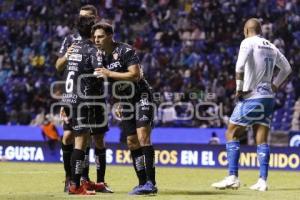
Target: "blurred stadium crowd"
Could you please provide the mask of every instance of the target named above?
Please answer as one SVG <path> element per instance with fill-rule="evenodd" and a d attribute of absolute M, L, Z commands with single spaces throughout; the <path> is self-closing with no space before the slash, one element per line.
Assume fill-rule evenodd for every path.
<path fill-rule="evenodd" d="M 226 120 L 231 113 L 234 106 L 235 74 L 235 64 L 240 43 L 243 39 L 243 24 L 248 17 L 257 17 L 262 20 L 263 28 L 263 35 L 277 46 L 287 57 L 292 66 L 294 71 L 289 83 L 277 95 L 277 102 L 275 115 L 273 121 L 273 129 L 290 129 L 293 121 L 294 106 L 297 102 L 300 92 L 300 76 L 299 72 L 300 58 L 300 0 L 294 0 L 136 0 L 16 0 L 8 1 L 0 0 L 0 124 L 39 124 L 38 119 L 48 113 L 51 103 L 57 101 L 50 97 L 49 87 L 52 82 L 60 79 L 60 74 L 56 73 L 54 65 L 57 58 L 57 53 L 63 38 L 74 30 L 74 23 L 80 6 L 89 3 L 97 6 L 101 18 L 111 21 L 115 28 L 116 40 L 129 43 L 135 47 L 142 62 L 144 73 L 156 92 L 161 94 L 159 101 L 167 104 L 158 110 L 157 125 L 162 126 L 224 127 Z M 181 117 L 188 116 L 191 105 L 180 104 L 173 106 L 177 102 L 190 102 L 194 105 L 207 101 L 212 101 L 218 105 L 222 104 L 224 118 L 219 118 L 212 120 L 201 120 L 194 118 L 186 120 L 177 120 L 171 115 L 175 113 Z M 210 116 L 218 110 L 211 106 L 200 106 L 199 110 L 200 116 Z M 294 122 L 299 123 L 298 114 Z"/>

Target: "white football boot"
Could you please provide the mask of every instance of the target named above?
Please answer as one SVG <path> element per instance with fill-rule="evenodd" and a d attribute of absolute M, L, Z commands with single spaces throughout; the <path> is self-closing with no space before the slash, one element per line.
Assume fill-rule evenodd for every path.
<path fill-rule="evenodd" d="M 229 176 L 224 178 L 222 181 L 218 182 L 212 184 L 211 186 L 217 189 L 230 189 L 228 188 L 234 189 L 238 189 L 240 186 L 240 182 L 237 176 L 233 175 L 231 175 Z"/>
<path fill-rule="evenodd" d="M 253 185 L 249 188 L 252 190 L 260 191 L 264 192 L 262 191 L 266 191 L 268 190 L 268 186 L 266 181 L 264 179 L 260 178 L 259 178 L 256 184 Z"/>

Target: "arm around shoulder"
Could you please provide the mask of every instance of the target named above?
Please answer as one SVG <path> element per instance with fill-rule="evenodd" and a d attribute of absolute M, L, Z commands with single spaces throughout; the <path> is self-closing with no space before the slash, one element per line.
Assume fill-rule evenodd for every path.
<path fill-rule="evenodd" d="M 66 56 L 61 56 L 63 57 L 59 57 L 56 61 L 56 62 L 55 66 L 57 71 L 59 71 L 59 72 L 63 70 L 67 61 L 67 60 Z"/>

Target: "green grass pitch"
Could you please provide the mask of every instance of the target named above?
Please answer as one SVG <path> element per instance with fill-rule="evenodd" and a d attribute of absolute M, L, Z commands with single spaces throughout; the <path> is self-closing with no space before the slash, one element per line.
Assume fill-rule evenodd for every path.
<path fill-rule="evenodd" d="M 49 199 L 108 199 L 115 200 L 138 199 L 165 200 L 200 200 L 198 199 L 208 200 L 212 199 L 221 200 L 294 200 L 300 199 L 300 172 L 270 171 L 269 183 L 270 187 L 269 191 L 265 192 L 258 192 L 249 190 L 248 187 L 256 181 L 258 172 L 254 170 L 240 170 L 240 177 L 243 186 L 238 190 L 216 190 L 210 187 L 211 183 L 217 181 L 226 176 L 226 170 L 222 169 L 202 169 L 180 168 L 157 168 L 157 178 L 159 193 L 154 196 L 130 196 L 127 194 L 135 185 L 137 181 L 132 167 L 116 166 L 107 166 L 107 171 L 106 180 L 115 192 L 114 194 L 103 194 L 99 193 L 95 196 L 71 196 L 63 193 L 63 182 L 64 178 L 63 165 L 61 164 L 20 163 L 10 162 L 0 162 L 0 200 L 8 199 L 12 200 L 17 199 L 40 200 Z M 93 164 L 90 170 L 91 178 L 95 178 L 95 167 Z"/>

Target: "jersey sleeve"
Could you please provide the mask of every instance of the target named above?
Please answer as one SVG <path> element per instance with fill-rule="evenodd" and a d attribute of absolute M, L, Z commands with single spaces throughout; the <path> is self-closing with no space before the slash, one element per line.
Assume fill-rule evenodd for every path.
<path fill-rule="evenodd" d="M 67 51 L 68 47 L 70 47 L 72 43 L 72 40 L 70 36 L 69 35 L 65 37 L 61 45 L 59 52 L 59 57 L 60 57 L 64 56 Z"/>
<path fill-rule="evenodd" d="M 125 50 L 123 56 L 123 65 L 127 67 L 125 68 L 127 68 L 132 65 L 139 64 L 140 62 L 138 57 L 135 51 L 136 50 L 134 50 L 130 48 L 125 48 Z"/>
<path fill-rule="evenodd" d="M 275 78 L 273 84 L 277 87 L 279 87 L 285 80 L 292 71 L 292 69 L 289 63 L 284 55 L 277 49 L 276 65 L 280 70 L 278 74 Z"/>
<path fill-rule="evenodd" d="M 247 61 L 248 57 L 252 50 L 252 47 L 249 41 L 250 40 L 243 40 L 240 46 L 240 48 L 236 65 L 235 70 L 237 73 L 241 73 L 244 72 L 245 65 Z"/>

